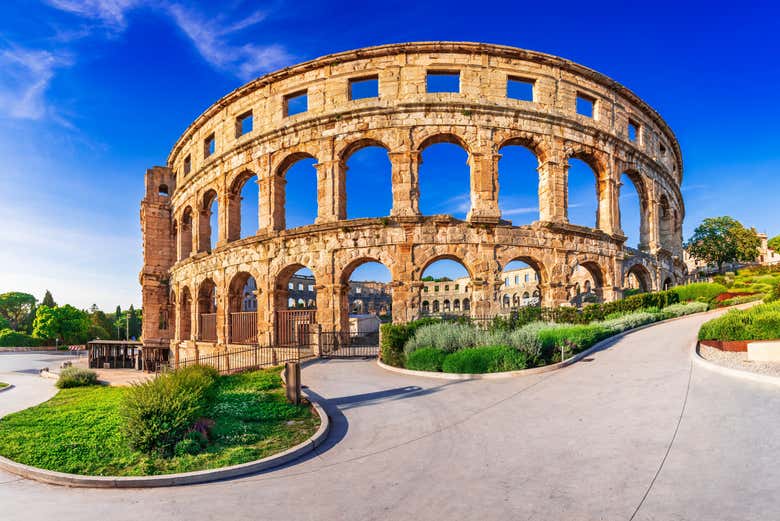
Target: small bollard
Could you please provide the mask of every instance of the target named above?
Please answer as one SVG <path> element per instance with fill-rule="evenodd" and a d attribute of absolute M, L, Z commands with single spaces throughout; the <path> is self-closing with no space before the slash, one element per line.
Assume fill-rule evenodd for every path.
<path fill-rule="evenodd" d="M 300 363 L 296 362 L 286 362 L 285 367 L 286 399 L 290 402 L 297 405 L 301 403 Z"/>

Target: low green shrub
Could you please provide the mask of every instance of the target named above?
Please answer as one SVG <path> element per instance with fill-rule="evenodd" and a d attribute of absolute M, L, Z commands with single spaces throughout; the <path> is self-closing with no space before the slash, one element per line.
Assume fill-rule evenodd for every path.
<path fill-rule="evenodd" d="M 674 304 L 663 309 L 664 312 L 669 314 L 673 317 L 677 317 L 702 312 L 707 311 L 709 307 L 707 303 L 703 302 L 693 301 L 691 302 Z"/>
<path fill-rule="evenodd" d="M 465 348 L 469 348 L 478 345 L 477 339 L 480 332 L 474 327 L 470 325 L 453 322 L 440 322 L 419 327 L 414 334 L 406 343 L 404 349 L 406 356 L 418 349 L 425 348 L 434 348 L 449 353 Z"/>
<path fill-rule="evenodd" d="M 414 334 L 418 328 L 427 325 L 440 322 L 440 319 L 430 318 L 424 318 L 404 324 L 385 323 L 381 325 L 380 356 L 381 361 L 389 365 L 400 367 L 404 367 L 406 356 L 404 349 L 405 344 Z"/>
<path fill-rule="evenodd" d="M 597 323 L 588 325 L 569 325 L 558 328 L 541 330 L 539 334 L 542 347 L 542 353 L 545 358 L 552 360 L 560 356 L 561 349 L 567 354 L 575 354 L 589 348 L 599 341 L 612 335 L 613 331 L 602 325 Z"/>
<path fill-rule="evenodd" d="M 716 340 L 727 341 L 750 340 L 767 340 L 780 339 L 780 301 L 766 304 L 761 304 L 746 310 L 732 310 L 721 316 L 703 324 L 698 335 L 699 340 Z"/>
<path fill-rule="evenodd" d="M 202 366 L 191 366 L 174 371 L 145 382 L 132 385 L 124 397 L 121 408 L 121 412 L 124 422 L 124 432 L 132 447 L 144 451 L 158 451 L 169 455 L 193 424 L 204 412 L 213 398 L 218 374 L 214 368 Z"/>
<path fill-rule="evenodd" d="M 728 291 L 728 289 L 724 284 L 703 282 L 701 283 L 694 283 L 686 285 L 677 286 L 670 290 L 677 293 L 681 302 L 700 300 L 708 302 L 711 301 L 720 294 Z"/>
<path fill-rule="evenodd" d="M 737 296 L 723 300 L 717 303 L 717 307 L 726 307 L 757 301 L 764 299 L 764 294 L 756 294 L 754 295 Z"/>
<path fill-rule="evenodd" d="M 507 346 L 490 346 L 462 350 L 447 355 L 442 364 L 442 370 L 445 372 L 467 374 L 475 374 L 499 372 L 526 369 L 528 362 L 528 354 Z"/>
<path fill-rule="evenodd" d="M 174 453 L 176 456 L 191 455 L 195 455 L 199 453 L 201 449 L 200 444 L 196 441 L 190 438 L 185 438 L 178 442 L 175 446 Z"/>
<path fill-rule="evenodd" d="M 62 370 L 58 379 L 55 385 L 60 389 L 89 386 L 98 384 L 98 381 L 96 372 L 88 369 L 73 367 L 67 367 Z"/>
<path fill-rule="evenodd" d="M 18 332 L 8 328 L 0 330 L 0 347 L 36 347 L 42 345 L 42 340 L 27 334 L 19 332 Z"/>
<path fill-rule="evenodd" d="M 594 322 L 593 325 L 600 325 L 610 330 L 615 333 L 620 333 L 659 320 L 658 313 L 643 311 L 628 314 L 599 322 Z M 677 307 L 678 304 L 672 305 Z"/>
<path fill-rule="evenodd" d="M 447 355 L 448 354 L 439 349 L 431 348 L 422 348 L 416 350 L 408 355 L 406 361 L 406 368 L 421 371 L 441 371 L 444 360 Z"/>

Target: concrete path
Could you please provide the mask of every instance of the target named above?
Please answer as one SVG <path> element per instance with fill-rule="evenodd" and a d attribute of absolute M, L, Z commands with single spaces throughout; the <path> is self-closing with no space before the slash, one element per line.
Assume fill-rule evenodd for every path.
<path fill-rule="evenodd" d="M 366 361 L 331 361 L 316 363 L 304 369 L 303 379 L 326 403 L 335 425 L 328 442 L 312 457 L 287 467 L 243 479 L 189 487 L 127 491 L 69 489 L 22 480 L 0 472 L 0 509 L 3 519 L 123 519 L 462 520 L 776 520 L 780 511 L 778 454 L 780 450 L 780 389 L 736 380 L 693 367 L 688 352 L 700 324 L 709 317 L 695 316 L 632 333 L 582 362 L 558 372 L 517 379 L 455 382 L 417 378 L 386 372 Z"/>

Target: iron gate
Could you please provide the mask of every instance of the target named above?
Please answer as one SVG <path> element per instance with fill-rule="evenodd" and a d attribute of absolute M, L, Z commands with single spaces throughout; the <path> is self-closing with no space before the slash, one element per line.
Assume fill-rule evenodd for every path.
<path fill-rule="evenodd" d="M 358 332 L 340 331 L 338 332 L 322 332 L 320 336 L 320 356 L 326 358 L 361 357 L 367 358 L 377 357 L 379 353 L 379 332 Z"/>

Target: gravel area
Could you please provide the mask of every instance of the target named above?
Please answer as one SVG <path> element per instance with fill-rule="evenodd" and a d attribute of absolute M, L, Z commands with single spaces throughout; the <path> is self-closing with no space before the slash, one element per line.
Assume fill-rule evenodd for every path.
<path fill-rule="evenodd" d="M 708 361 L 726 367 L 771 376 L 780 377 L 780 362 L 755 362 L 747 360 L 747 352 L 728 352 L 704 345 L 700 345 L 699 350 L 700 355 Z"/>

